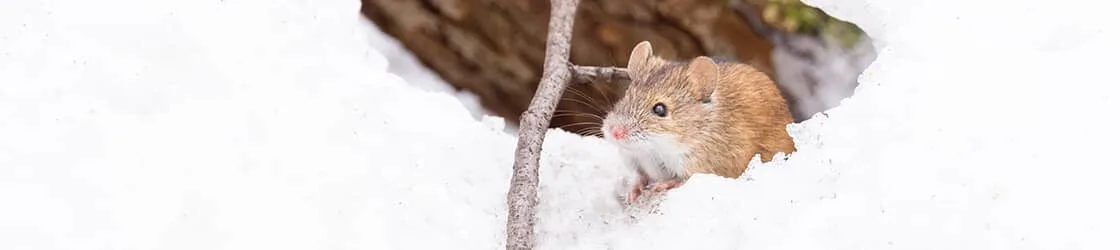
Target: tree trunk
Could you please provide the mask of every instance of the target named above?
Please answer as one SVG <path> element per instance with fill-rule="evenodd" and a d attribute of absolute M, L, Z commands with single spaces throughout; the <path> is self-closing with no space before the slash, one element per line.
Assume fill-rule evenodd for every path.
<path fill-rule="evenodd" d="M 422 62 L 455 88 L 468 90 L 479 96 L 483 107 L 515 123 L 531 99 L 542 73 L 550 1 L 536 0 L 363 0 L 362 13 L 373 21 L 384 32 L 396 38 Z M 772 45 L 764 38 L 754 32 L 745 19 L 730 8 L 727 0 L 636 0 L 630 1 L 608 0 L 582 0 L 575 21 L 570 59 L 575 64 L 593 66 L 625 66 L 632 47 L 642 41 L 650 40 L 657 55 L 680 60 L 702 55 L 731 57 L 752 65 L 773 76 L 774 72 L 771 62 Z M 621 84 L 611 83 L 574 84 L 559 103 L 557 114 L 550 125 L 579 133 L 597 133 L 599 119 L 622 94 Z"/>

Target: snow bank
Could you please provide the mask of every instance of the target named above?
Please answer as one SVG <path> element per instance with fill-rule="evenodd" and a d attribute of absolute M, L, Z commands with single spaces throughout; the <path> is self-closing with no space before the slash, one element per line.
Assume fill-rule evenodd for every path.
<path fill-rule="evenodd" d="M 841 101 L 851 96 L 858 85 L 858 78 L 875 59 L 876 52 L 872 39 L 863 33 L 852 46 L 846 47 L 838 40 L 832 37 L 801 34 L 788 34 L 779 45 L 775 46 L 771 54 L 775 69 L 775 80 L 788 97 L 791 114 L 796 123 L 809 119 L 813 115 L 839 105 Z"/>
<path fill-rule="evenodd" d="M 449 249 L 493 249 L 503 237 L 504 197 L 514 140 L 500 131 L 502 122 L 492 119 L 477 123 L 455 98 L 409 87 L 398 77 L 387 73 L 386 58 L 370 49 L 369 30 L 357 12 L 358 1 L 119 1 L 103 2 L 75 1 L 3 1 L 0 10 L 0 140 L 0 249 Z"/>
<path fill-rule="evenodd" d="M 362 25 L 375 31 L 369 32 L 368 38 L 372 43 L 373 48 L 388 59 L 388 72 L 401 77 L 411 86 L 425 90 L 450 94 L 456 97 L 470 112 L 477 120 L 485 116 L 497 116 L 485 109 L 480 102 L 478 96 L 465 90 L 458 90 L 442 79 L 434 72 L 421 64 L 417 58 L 401 45 L 399 41 L 383 32 L 371 22 L 363 21 Z M 516 134 L 516 127 L 507 127 L 509 133 Z"/>
<path fill-rule="evenodd" d="M 357 14 L 358 1 L 184 1 L 162 2 L 118 0 L 108 2 L 70 1 L 4 1 L 0 5 L 0 154 L 0 249 L 499 249 L 504 243 L 505 197 L 516 138 L 502 132 L 504 122 L 490 117 L 477 121 L 454 96 L 414 88 L 388 70 L 388 60 L 371 48 L 371 30 Z M 701 175 L 664 197 L 653 209 L 624 209 L 615 198 L 621 175 L 618 159 L 604 141 L 550 131 L 542 152 L 540 230 L 542 249 L 1039 249 L 1118 248 L 1108 237 L 1120 233 L 1112 178 L 1118 122 L 1108 116 L 1119 98 L 1105 59 L 1117 58 L 1117 31 L 1103 8 L 1080 8 L 1067 2 L 932 2 L 888 0 L 813 0 L 813 4 L 867 29 L 881 51 L 852 97 L 824 115 L 790 127 L 800 150 L 788 160 L 756 165 L 749 174 L 737 180 Z"/>

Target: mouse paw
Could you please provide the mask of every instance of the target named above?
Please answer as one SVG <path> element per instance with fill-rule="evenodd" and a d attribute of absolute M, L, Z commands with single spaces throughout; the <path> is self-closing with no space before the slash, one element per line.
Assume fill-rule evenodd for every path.
<path fill-rule="evenodd" d="M 626 200 L 628 204 L 632 204 L 636 202 L 640 196 L 641 194 L 641 190 L 640 186 L 634 185 L 636 186 L 632 187 L 628 194 L 627 200 Z"/>
<path fill-rule="evenodd" d="M 632 204 L 636 202 L 640 196 L 644 187 L 649 184 L 649 177 L 643 174 L 639 174 L 638 180 L 632 185 L 627 198 L 627 202 Z"/>
<path fill-rule="evenodd" d="M 654 183 L 651 189 L 654 192 L 664 192 L 678 187 L 682 185 L 683 181 L 679 179 L 671 179 Z"/>

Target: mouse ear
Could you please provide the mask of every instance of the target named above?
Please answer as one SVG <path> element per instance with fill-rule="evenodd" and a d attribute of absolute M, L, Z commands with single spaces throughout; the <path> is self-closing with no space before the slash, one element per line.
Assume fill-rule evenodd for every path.
<path fill-rule="evenodd" d="M 657 59 L 652 53 L 652 47 L 650 41 L 642 41 L 634 47 L 630 55 L 627 67 L 627 71 L 632 80 L 638 78 L 637 76 L 648 74 L 649 69 L 652 68 L 653 64 Z"/>
<path fill-rule="evenodd" d="M 701 87 L 705 94 L 704 100 L 708 100 L 715 90 L 716 83 L 718 82 L 719 74 L 718 66 L 711 57 L 701 56 L 690 61 L 687 67 L 688 79 L 692 82 L 690 83 Z"/>

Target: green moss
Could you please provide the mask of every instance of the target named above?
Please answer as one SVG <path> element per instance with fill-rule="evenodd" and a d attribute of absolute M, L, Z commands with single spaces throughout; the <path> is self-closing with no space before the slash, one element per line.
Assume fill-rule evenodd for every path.
<path fill-rule="evenodd" d="M 854 45 L 858 42 L 863 31 L 853 24 L 833 19 L 833 21 L 828 22 L 823 31 L 825 34 L 837 39 L 840 41 L 843 46 L 850 47 Z"/>
<path fill-rule="evenodd" d="M 845 46 L 849 47 L 855 44 L 858 40 L 863 31 L 853 24 L 833 18 L 822 11 L 816 8 L 806 5 L 799 0 L 745 0 L 748 1 L 765 1 L 762 11 L 763 13 L 762 17 L 764 21 L 778 29 L 788 32 L 829 36 L 838 40 Z"/>

